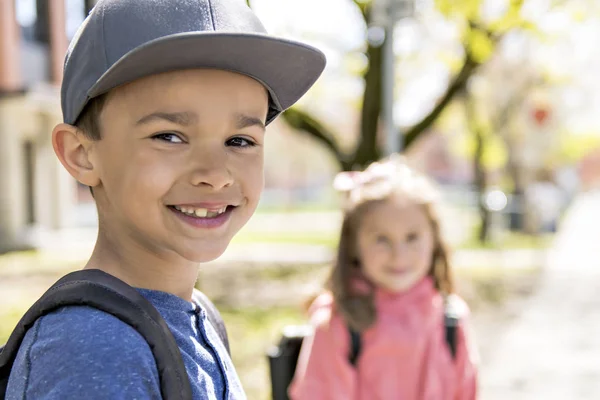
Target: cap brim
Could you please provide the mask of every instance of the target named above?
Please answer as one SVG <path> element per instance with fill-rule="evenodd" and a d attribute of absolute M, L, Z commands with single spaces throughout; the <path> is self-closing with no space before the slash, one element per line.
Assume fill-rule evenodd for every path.
<path fill-rule="evenodd" d="M 194 32 L 166 36 L 147 43 L 127 53 L 106 71 L 88 92 L 88 98 L 93 98 L 116 87 L 149 75 L 176 70 L 198 68 L 220 69 L 239 73 L 255 79 L 263 84 L 270 93 L 271 101 L 267 122 L 272 121 L 276 116 L 299 100 L 321 75 L 326 63 L 325 58 L 322 52 L 310 46 L 296 42 L 259 34 L 210 32 Z"/>

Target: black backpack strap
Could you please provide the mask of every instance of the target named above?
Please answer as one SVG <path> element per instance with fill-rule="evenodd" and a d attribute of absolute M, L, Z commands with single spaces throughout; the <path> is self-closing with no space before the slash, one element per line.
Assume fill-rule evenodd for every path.
<path fill-rule="evenodd" d="M 198 290 L 194 290 L 193 297 L 194 301 L 198 303 L 205 310 L 209 321 L 215 329 L 228 352 L 230 355 L 230 348 L 227 331 L 223 320 L 219 312 L 215 306 L 205 294 Z"/>
<path fill-rule="evenodd" d="M 356 331 L 350 327 L 348 327 L 348 331 L 350 336 L 350 343 L 351 345 L 349 354 L 348 359 L 351 365 L 355 366 L 358 360 L 361 350 L 361 337 L 360 332 Z"/>
<path fill-rule="evenodd" d="M 160 380 L 162 397 L 167 400 L 192 400 L 192 394 L 189 379 L 178 347 L 166 323 L 156 309 L 135 289 L 113 276 L 98 270 L 89 269 L 70 273 L 58 281 L 30 308 L 16 326 L 0 356 L 0 399 L 4 398 L 10 373 L 20 346 L 28 330 L 33 326 L 37 319 L 60 308 L 68 306 L 89 306 L 111 314 L 136 329 L 148 343 L 156 361 Z"/>
<path fill-rule="evenodd" d="M 456 357 L 457 345 L 457 332 L 460 321 L 460 316 L 456 299 L 452 296 L 447 296 L 444 300 L 445 304 L 444 315 L 445 339 L 453 359 Z M 361 338 L 360 333 L 354 330 L 348 326 L 348 330 L 350 337 L 351 347 L 348 359 L 352 366 L 356 365 L 361 349 Z"/>
<path fill-rule="evenodd" d="M 445 337 L 453 359 L 456 357 L 456 353 L 457 341 L 456 335 L 458 323 L 458 319 L 445 317 Z"/>
<path fill-rule="evenodd" d="M 456 299 L 452 296 L 448 296 L 444 299 L 445 303 L 444 316 L 445 335 L 445 339 L 453 359 L 456 357 L 457 345 L 457 334 L 458 326 L 460 322 L 460 316 L 459 311 L 456 304 Z"/>
<path fill-rule="evenodd" d="M 460 321 L 460 314 L 457 305 L 456 297 L 449 296 L 444 299 L 445 304 L 444 315 L 445 339 L 453 359 L 456 357 L 457 345 L 457 332 Z M 361 337 L 359 332 L 357 332 L 348 326 L 348 330 L 350 337 L 351 346 L 348 358 L 349 362 L 354 366 L 356 365 L 361 349 Z"/>

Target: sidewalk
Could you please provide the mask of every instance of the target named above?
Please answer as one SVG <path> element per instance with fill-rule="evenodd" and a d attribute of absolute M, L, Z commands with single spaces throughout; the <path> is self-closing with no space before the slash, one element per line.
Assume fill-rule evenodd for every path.
<path fill-rule="evenodd" d="M 586 194 L 577 199 L 565 221 L 557 238 L 555 246 L 549 254 L 547 267 L 539 290 L 526 301 L 516 320 L 507 328 L 505 333 L 495 345 L 487 363 L 482 366 L 481 400 L 529 400 L 533 399 L 556 400 L 588 400 L 600 398 L 600 295 L 600 247 L 597 242 L 600 237 L 600 194 Z"/>

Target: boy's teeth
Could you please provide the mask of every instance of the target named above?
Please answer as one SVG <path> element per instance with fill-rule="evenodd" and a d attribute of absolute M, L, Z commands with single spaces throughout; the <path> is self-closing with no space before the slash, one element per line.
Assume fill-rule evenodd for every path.
<path fill-rule="evenodd" d="M 207 209 L 203 208 L 196 208 L 198 209 L 175 206 L 174 208 L 183 213 L 188 215 L 193 216 L 200 218 L 204 218 L 208 217 L 210 218 L 218 216 L 226 211 L 227 207 L 223 207 L 223 208 L 215 211 L 211 211 Z"/>
<path fill-rule="evenodd" d="M 200 208 L 195 210 L 194 213 L 196 216 L 197 217 L 206 217 L 208 213 L 208 211 L 209 210 Z"/>
<path fill-rule="evenodd" d="M 207 211 L 206 217 L 210 217 L 209 218 L 215 217 L 225 212 L 227 208 L 228 207 L 223 207 L 223 208 L 216 211 Z"/>

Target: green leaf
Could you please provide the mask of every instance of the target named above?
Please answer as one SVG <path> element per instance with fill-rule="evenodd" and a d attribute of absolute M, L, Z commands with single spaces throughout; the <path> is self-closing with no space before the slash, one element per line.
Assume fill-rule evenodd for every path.
<path fill-rule="evenodd" d="M 484 166 L 490 169 L 494 169 L 501 168 L 506 165 L 508 158 L 508 153 L 504 141 L 497 135 L 493 135 L 489 137 L 488 136 L 487 140 L 483 155 L 483 162 Z"/>
<path fill-rule="evenodd" d="M 521 13 L 522 1 L 511 1 L 510 5 L 507 11 L 503 16 L 489 24 L 489 27 L 492 31 L 500 34 L 516 28 L 519 28 L 526 24 L 526 21 L 522 18 Z"/>
<path fill-rule="evenodd" d="M 471 20 L 477 20 L 479 17 L 481 6 L 483 0 L 435 0 L 435 5 L 439 12 L 447 17 L 457 16 Z"/>
<path fill-rule="evenodd" d="M 467 45 L 470 52 L 474 60 L 479 63 L 483 63 L 489 59 L 492 55 L 494 50 L 494 44 L 490 38 L 483 32 L 479 30 L 475 29 L 470 29 L 467 34 Z"/>

